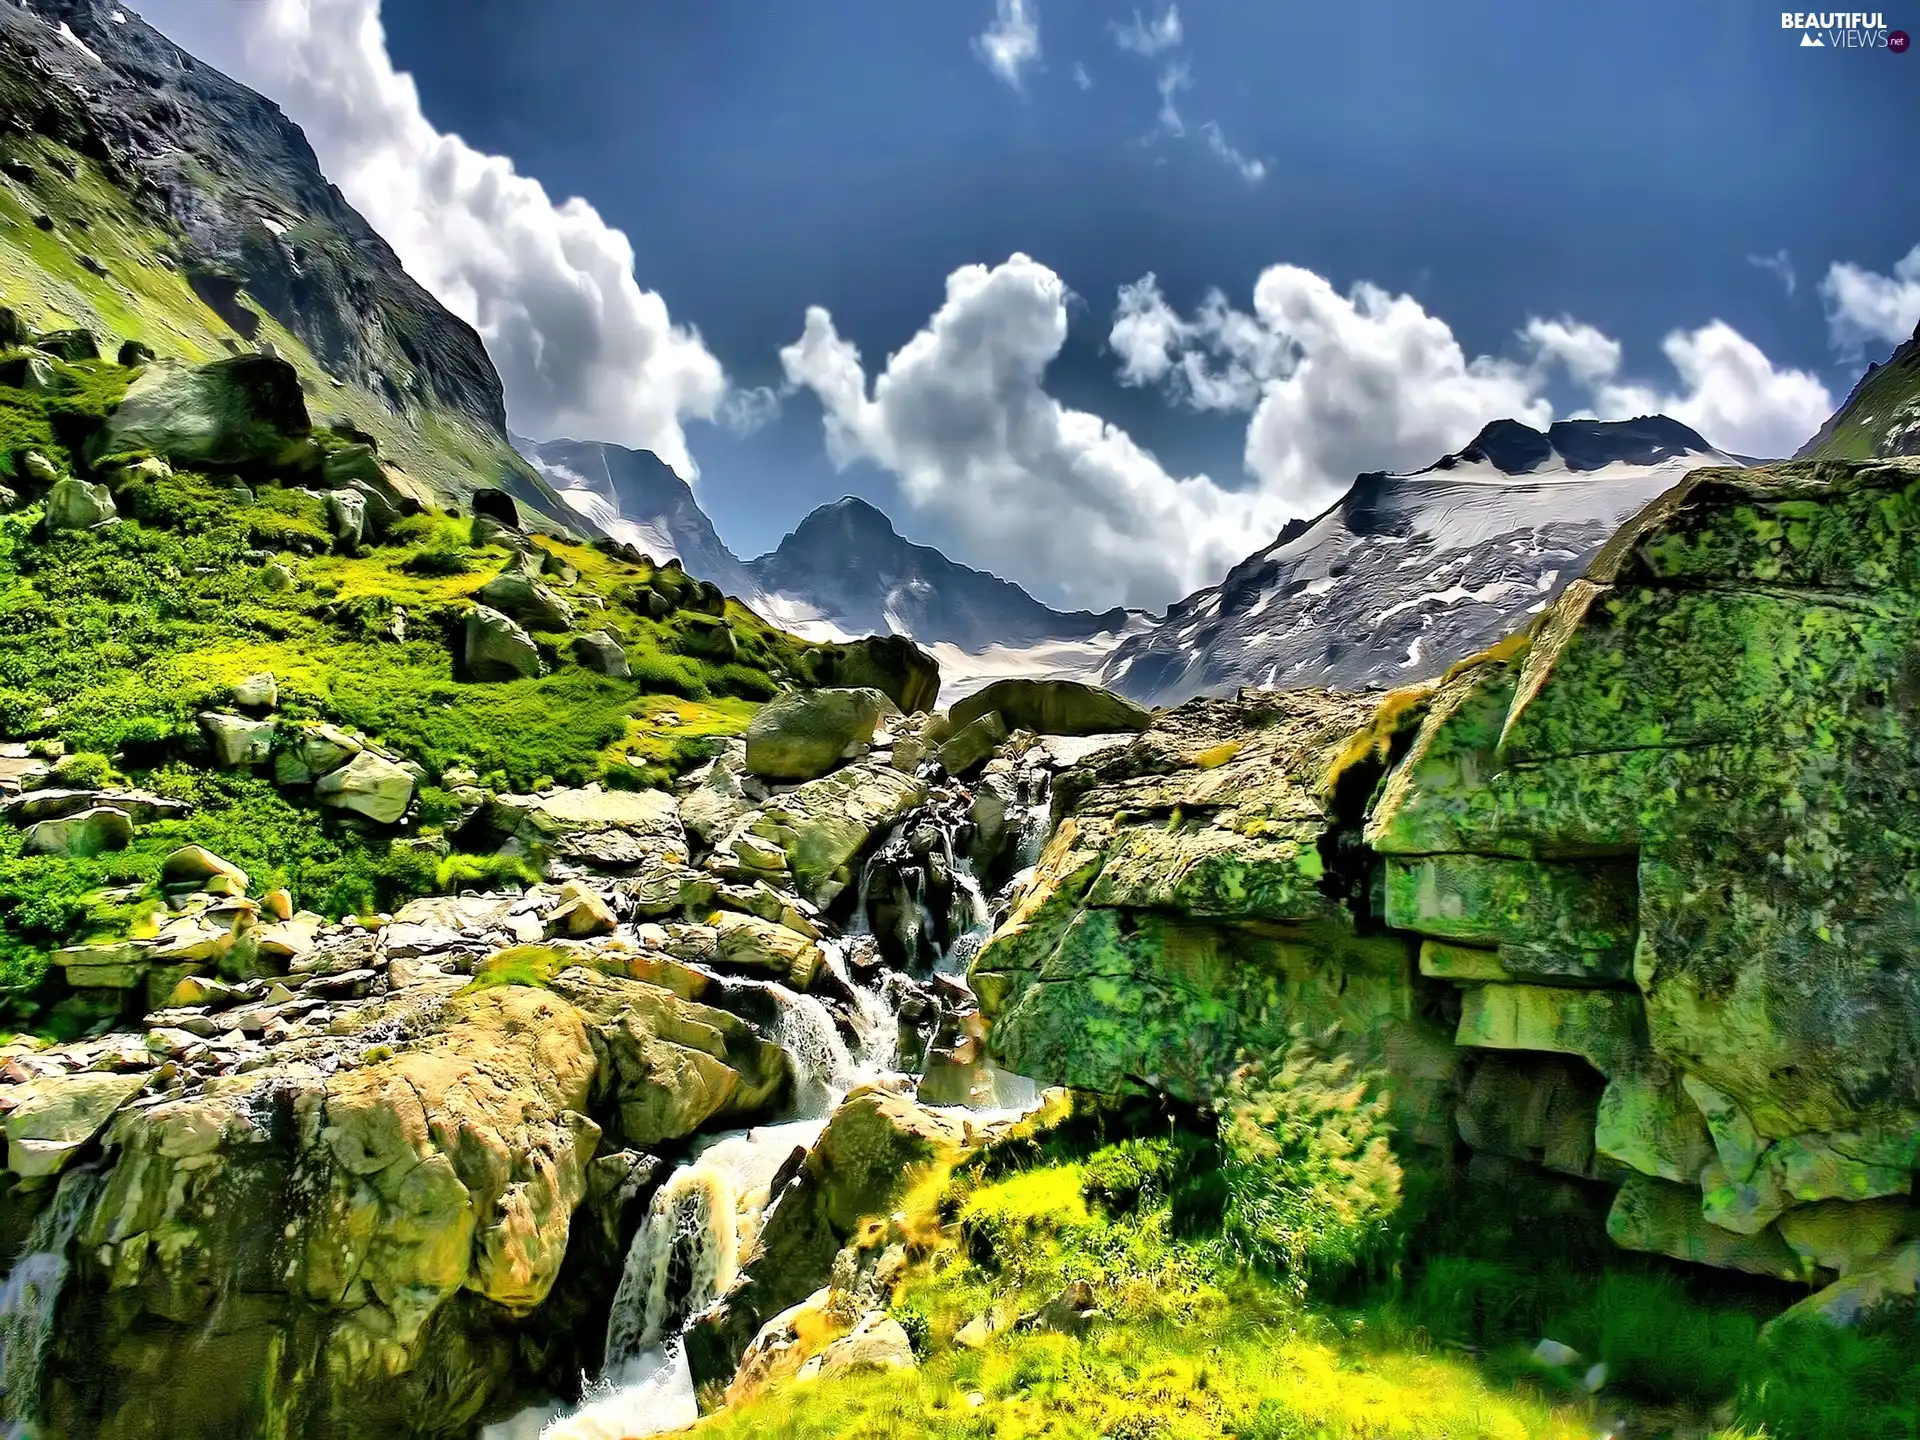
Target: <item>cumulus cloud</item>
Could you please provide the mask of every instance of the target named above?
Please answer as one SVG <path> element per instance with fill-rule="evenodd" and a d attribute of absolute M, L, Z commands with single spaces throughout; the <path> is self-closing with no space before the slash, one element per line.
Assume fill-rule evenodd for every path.
<path fill-rule="evenodd" d="M 1076 62 L 1072 69 L 1072 76 L 1077 87 L 1084 92 L 1093 88 L 1094 82 L 1090 74 L 1082 63 Z"/>
<path fill-rule="evenodd" d="M 838 466 L 865 459 L 893 472 L 910 504 L 941 519 L 968 552 L 1031 584 L 1052 583 L 1081 603 L 1163 605 L 1213 579 L 1283 521 L 1289 511 L 1268 493 L 1224 489 L 1205 476 L 1175 477 L 1117 426 L 1061 404 L 1044 389 L 1045 372 L 1067 335 L 1069 291 L 1054 271 L 1022 254 L 994 267 L 966 266 L 949 275 L 944 302 L 922 329 L 870 379 L 855 344 L 840 335 L 828 310 L 810 308 L 801 338 L 780 352 L 788 381 L 813 391 L 822 406 L 829 455 Z"/>
<path fill-rule="evenodd" d="M 1747 259 L 1749 264 L 1773 274 L 1781 282 L 1788 297 L 1793 297 L 1797 288 L 1797 275 L 1788 251 L 1782 249 L 1770 255 L 1748 254 Z"/>
<path fill-rule="evenodd" d="M 388 53 L 377 0 L 266 0 L 256 4 L 218 7 L 231 36 L 215 51 L 222 68 L 276 100 L 307 133 L 327 174 L 393 247 L 411 275 L 479 331 L 503 380 L 511 422 L 520 433 L 587 435 L 653 451 L 685 478 L 697 473 L 682 428 L 688 418 L 715 418 L 729 395 L 725 372 L 695 330 L 674 321 L 663 298 L 637 284 L 629 239 L 580 197 L 556 203 L 536 180 L 517 173 L 510 159 L 482 153 L 457 136 L 439 132 L 426 117 L 411 78 L 396 71 Z M 153 19 L 166 29 L 175 7 L 164 4 L 154 7 Z"/>
<path fill-rule="evenodd" d="M 1619 378 L 1617 346 L 1612 368 L 1580 377 L 1591 389 L 1594 413 L 1604 420 L 1661 412 L 1694 428 L 1721 450 L 1773 459 L 1790 455 L 1834 412 L 1835 399 L 1818 377 L 1804 371 L 1777 366 L 1753 343 L 1724 322 L 1716 319 L 1696 329 L 1671 332 L 1661 347 L 1680 382 L 1677 387 Z"/>
<path fill-rule="evenodd" d="M 1894 263 L 1892 276 L 1879 274 L 1849 262 L 1833 263 L 1819 286 L 1835 346 L 1853 356 L 1873 346 L 1904 343 L 1920 326 L 1920 245 L 1916 245 L 1907 255 Z"/>
<path fill-rule="evenodd" d="M 1595 327 L 1565 317 L 1553 320 L 1536 317 L 1529 320 L 1520 335 L 1543 365 L 1561 364 L 1577 384 L 1591 388 L 1612 380 L 1618 373 L 1623 356 L 1622 346 Z"/>
<path fill-rule="evenodd" d="M 1041 53 L 1037 12 L 1029 0 L 995 0 L 995 18 L 986 31 L 974 39 L 974 50 L 999 78 L 1017 91 L 1022 86 L 1024 68 L 1038 61 Z"/>
<path fill-rule="evenodd" d="M 1119 48 L 1145 56 L 1152 56 L 1178 45 L 1184 36 L 1177 6 L 1170 4 L 1165 12 L 1155 20 L 1147 21 L 1136 9 L 1130 21 L 1124 24 L 1110 21 L 1110 27 Z"/>

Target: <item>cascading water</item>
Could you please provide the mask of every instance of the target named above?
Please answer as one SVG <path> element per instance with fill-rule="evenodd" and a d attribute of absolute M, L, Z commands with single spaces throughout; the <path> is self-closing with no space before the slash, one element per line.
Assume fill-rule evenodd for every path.
<path fill-rule="evenodd" d="M 1047 839 L 1050 824 L 1052 799 L 1052 772 L 1046 769 L 1029 772 L 1022 782 L 1022 808 L 1017 831 L 1016 852 L 1016 869 L 1025 869 L 1037 864 Z"/>
<path fill-rule="evenodd" d="M 731 1175 L 718 1166 L 690 1164 L 675 1171 L 655 1195 L 647 1217 L 629 1249 L 609 1322 L 602 1370 L 612 1372 L 661 1343 L 670 1323 L 706 1306 L 732 1281 L 738 1265 L 738 1199 Z"/>
<path fill-rule="evenodd" d="M 68 1250 L 104 1178 L 97 1169 L 86 1167 L 68 1171 L 60 1180 L 51 1200 L 36 1218 L 25 1240 L 23 1252 L 0 1286 L 0 1417 L 10 1423 L 5 1433 L 10 1437 L 23 1433 L 22 1427 L 36 1418 L 45 1349 L 69 1267 Z"/>

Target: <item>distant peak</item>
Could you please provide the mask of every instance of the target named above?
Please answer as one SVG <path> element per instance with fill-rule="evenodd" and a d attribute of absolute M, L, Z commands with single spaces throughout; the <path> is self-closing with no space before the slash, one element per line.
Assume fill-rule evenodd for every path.
<path fill-rule="evenodd" d="M 897 541 L 901 539 L 887 514 L 858 496 L 846 495 L 836 501 L 818 507 L 803 518 L 794 533 L 794 538 L 835 536 L 875 541 Z"/>
<path fill-rule="evenodd" d="M 1614 463 L 1653 465 L 1686 453 L 1713 453 L 1713 447 L 1697 431 L 1665 415 L 1656 415 L 1616 421 L 1581 418 L 1554 422 L 1544 433 L 1512 418 L 1489 422 L 1466 448 L 1437 462 L 1433 469 L 1446 471 L 1463 464 L 1485 463 L 1507 475 L 1520 476 L 1539 470 L 1557 459 L 1572 471 L 1597 470 Z"/>

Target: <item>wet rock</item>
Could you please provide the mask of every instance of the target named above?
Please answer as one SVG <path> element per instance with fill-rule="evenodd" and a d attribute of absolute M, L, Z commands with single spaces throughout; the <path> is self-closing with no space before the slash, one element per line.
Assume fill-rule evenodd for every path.
<path fill-rule="evenodd" d="M 772 974 L 802 992 L 809 988 L 824 962 L 823 953 L 813 940 L 778 923 L 749 914 L 722 911 L 713 917 L 713 927 L 717 934 L 717 960 L 721 965 Z"/>
<path fill-rule="evenodd" d="M 14 1094 L 14 1102 L 6 1117 L 8 1168 L 15 1176 L 25 1179 L 55 1175 L 102 1132 L 117 1111 L 146 1086 L 146 1073 L 127 1075 L 88 1073 L 63 1076 L 42 1076 Z"/>
<path fill-rule="evenodd" d="M 940 746 L 937 753 L 942 767 L 953 777 L 966 777 L 987 761 L 1007 739 L 1007 728 L 998 712 L 989 711 L 955 732 L 952 737 Z"/>
<path fill-rule="evenodd" d="M 829 905 L 853 879 L 852 861 L 881 833 L 926 799 L 927 789 L 921 781 L 884 766 L 855 763 L 771 800 L 749 825 L 750 833 L 777 845 L 784 853 L 795 884 L 804 898 L 823 908 Z"/>

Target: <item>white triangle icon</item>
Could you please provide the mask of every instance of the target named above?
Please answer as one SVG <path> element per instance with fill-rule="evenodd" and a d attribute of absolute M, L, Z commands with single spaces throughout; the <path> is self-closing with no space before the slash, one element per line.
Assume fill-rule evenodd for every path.
<path fill-rule="evenodd" d="M 1800 48 L 1825 48 L 1824 41 L 1809 33 L 1804 35 L 1800 43 Z"/>

